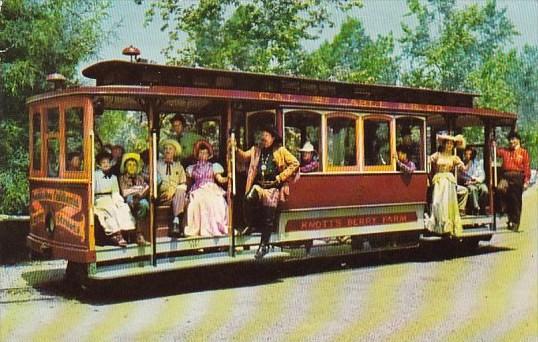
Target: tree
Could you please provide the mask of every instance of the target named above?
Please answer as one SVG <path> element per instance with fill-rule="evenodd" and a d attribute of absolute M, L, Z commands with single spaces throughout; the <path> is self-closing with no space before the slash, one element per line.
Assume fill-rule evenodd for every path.
<path fill-rule="evenodd" d="M 403 83 L 413 86 L 420 86 L 444 90 L 474 91 L 472 82 L 468 82 L 469 75 L 482 67 L 487 60 L 503 52 L 503 48 L 511 43 L 512 38 L 518 34 L 508 17 L 505 9 L 498 9 L 495 0 L 488 0 L 483 7 L 473 4 L 460 9 L 456 5 L 454 0 L 429 0 L 425 2 L 418 0 L 406 0 L 410 11 L 406 16 L 414 16 L 419 24 L 413 28 L 406 24 L 401 24 L 404 34 L 400 41 L 402 45 L 402 56 L 406 70 L 402 76 Z"/>
<path fill-rule="evenodd" d="M 391 34 L 385 37 L 379 35 L 375 41 L 366 34 L 361 21 L 349 17 L 343 24 L 339 32 L 331 42 L 325 42 L 315 51 L 306 57 L 300 72 L 305 75 L 322 79 L 335 79 L 345 81 L 368 83 L 374 83 L 395 84 L 398 77 L 398 59 L 393 55 L 394 49 L 394 40 Z"/>
<path fill-rule="evenodd" d="M 316 39 L 325 25 L 333 25 L 330 19 L 331 9 L 336 8 L 345 11 L 352 7 L 362 6 L 362 0 L 337 0 L 330 2 L 319 0 L 305 0 L 301 1 L 287 0 L 251 0 L 247 1 L 231 0 L 202 0 L 190 5 L 164 0 L 152 2 L 147 14 L 147 20 L 151 21 L 158 12 L 165 23 L 161 30 L 168 30 L 169 43 L 163 52 L 169 64 L 182 64 L 238 70 L 284 73 L 295 73 L 300 61 L 305 54 L 302 45 L 304 41 Z M 178 45 L 182 33 L 187 33 L 187 46 Z M 135 0 L 138 4 L 144 0 Z"/>
<path fill-rule="evenodd" d="M 27 144 L 28 138 L 28 126 L 25 101 L 28 96 L 42 92 L 46 89 L 46 75 L 55 72 L 60 72 L 72 83 L 76 83 L 75 72 L 78 64 L 97 52 L 109 33 L 101 30 L 101 24 L 106 16 L 109 5 L 108 1 L 92 0 L 5 0 L 0 7 L 0 96 L 0 169 L 0 213 L 17 214 L 27 212 L 28 196 L 28 184 L 27 180 L 28 158 Z"/>
<path fill-rule="evenodd" d="M 107 14 L 109 1 L 91 0 L 5 0 L 0 11 L 0 85 L 1 116 L 17 118 L 25 117 L 25 101 L 28 96 L 41 92 L 46 89 L 46 75 L 56 72 L 62 73 L 70 82 L 74 83 L 76 68 L 79 63 L 97 52 L 109 33 L 102 30 L 101 25 Z"/>

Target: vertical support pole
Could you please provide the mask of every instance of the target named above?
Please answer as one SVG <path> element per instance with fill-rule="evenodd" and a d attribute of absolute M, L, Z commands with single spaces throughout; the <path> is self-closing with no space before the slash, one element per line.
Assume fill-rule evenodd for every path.
<path fill-rule="evenodd" d="M 235 193 L 235 141 L 232 141 L 232 146 L 231 150 L 227 148 L 227 170 L 228 177 L 227 192 L 228 214 L 229 245 L 229 256 L 234 257 L 235 255 L 235 237 L 233 223 L 233 201 Z M 235 140 L 235 136 L 232 132 L 232 104 L 229 100 L 226 105 L 227 110 L 226 131 L 230 138 L 230 140 Z"/>
<path fill-rule="evenodd" d="M 150 133 L 149 138 L 150 153 L 149 154 L 149 168 L 150 172 L 149 176 L 150 186 L 150 214 L 149 221 L 150 229 L 149 229 L 151 245 L 151 262 L 153 266 L 157 266 L 156 251 L 156 241 L 157 243 L 156 229 L 155 210 L 158 196 L 157 181 L 157 135 L 159 127 L 159 121 L 155 114 L 153 102 L 149 101 L 147 108 L 147 112 L 149 128 Z"/>

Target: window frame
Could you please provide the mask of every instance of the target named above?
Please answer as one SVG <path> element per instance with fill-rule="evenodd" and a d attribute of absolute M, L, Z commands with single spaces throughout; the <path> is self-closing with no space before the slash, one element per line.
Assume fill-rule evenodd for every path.
<path fill-rule="evenodd" d="M 86 137 L 85 127 L 87 119 L 85 115 L 84 116 L 85 111 L 84 104 L 79 105 L 64 106 L 63 110 L 64 124 L 63 145 L 64 143 L 64 153 L 63 157 L 64 161 L 64 172 L 63 177 L 70 178 L 79 178 L 84 175 L 84 173 L 88 167 L 89 162 L 88 157 L 85 153 L 85 135 Z M 67 170 L 67 166 L 66 168 L 68 150 L 67 141 L 67 126 L 66 114 L 68 110 L 74 108 L 82 108 L 82 125 L 81 129 L 83 134 L 82 139 L 82 151 L 79 151 L 83 157 L 81 161 L 82 165 L 81 169 L 78 171 L 73 171 Z"/>
<path fill-rule="evenodd" d="M 30 175 L 34 176 L 38 176 L 42 175 L 44 167 L 44 132 L 43 128 L 44 124 L 44 119 L 41 107 L 33 106 L 29 109 L 30 117 L 30 123 L 31 121 L 30 130 L 30 148 L 29 155 L 31 156 L 30 161 Z M 35 147 L 34 122 L 36 116 L 39 116 L 39 134 L 41 143 L 40 144 L 39 158 L 40 166 L 39 168 L 34 168 Z"/>
<path fill-rule="evenodd" d="M 399 114 L 401 115 L 395 115 L 394 118 L 395 123 L 394 130 L 394 137 L 396 143 L 396 127 L 398 119 L 412 119 L 421 121 L 422 125 L 422 133 L 420 141 L 421 144 L 420 149 L 420 156 L 422 159 L 422 166 L 420 169 L 418 164 L 415 172 L 423 172 L 423 173 L 427 172 L 427 128 L 426 117 L 413 115 Z M 400 172 L 396 169 L 395 167 L 395 171 Z"/>
<path fill-rule="evenodd" d="M 319 174 L 324 172 L 324 167 L 326 164 L 324 158 L 325 154 L 324 143 L 325 135 L 323 131 L 324 127 L 323 123 L 324 121 L 325 113 L 321 111 L 313 109 L 287 108 L 282 110 L 282 125 L 283 129 L 282 136 L 283 144 L 287 149 L 286 144 L 285 130 L 286 126 L 286 117 L 288 114 L 299 113 L 303 113 L 315 115 L 319 116 L 319 127 L 320 131 L 319 144 L 317 151 L 320 165 L 317 171 L 305 173 L 301 173 L 301 175 Z M 300 163 L 301 161 L 300 156 L 298 159 Z"/>
<path fill-rule="evenodd" d="M 327 173 L 350 172 L 357 172 L 361 171 L 361 162 L 362 156 L 361 149 L 359 145 L 360 139 L 360 115 L 352 112 L 331 111 L 325 113 L 322 117 L 322 134 L 323 156 L 322 160 L 323 162 L 323 172 Z M 343 118 L 355 120 L 355 165 L 339 166 L 329 165 L 328 158 L 328 120 L 333 118 Z"/>
<path fill-rule="evenodd" d="M 362 158 L 360 159 L 362 171 L 370 173 L 371 172 L 381 172 L 385 173 L 387 172 L 396 171 L 396 161 L 392 157 L 395 153 L 396 148 L 395 143 L 395 116 L 388 114 L 376 114 L 364 113 L 361 117 L 361 125 L 360 129 L 361 135 L 360 143 L 361 143 Z M 389 153 L 390 163 L 385 165 L 366 165 L 365 160 L 365 133 L 364 131 L 366 122 L 370 120 L 383 121 L 388 123 L 389 131 Z"/>

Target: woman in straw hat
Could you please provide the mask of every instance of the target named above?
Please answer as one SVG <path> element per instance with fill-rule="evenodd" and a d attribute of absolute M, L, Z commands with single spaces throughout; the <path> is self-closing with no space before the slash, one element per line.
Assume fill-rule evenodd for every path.
<path fill-rule="evenodd" d="M 178 159 L 182 151 L 181 147 L 177 141 L 172 139 L 166 139 L 161 142 L 164 158 L 157 162 L 157 171 L 161 181 L 159 188 L 160 198 L 160 203 L 171 206 L 170 231 L 169 235 L 174 237 L 183 235 L 182 228 L 183 215 L 186 202 L 186 193 L 187 189 L 186 180 L 186 175 L 183 167 Z"/>
<path fill-rule="evenodd" d="M 433 154 L 428 158 L 431 165 L 431 173 L 434 175 L 432 180 L 433 190 L 431 209 L 431 217 L 426 216 L 426 227 L 433 232 L 441 234 L 449 234 L 452 236 L 460 236 L 463 230 L 457 196 L 457 182 L 453 172 L 456 168 L 463 172 L 465 167 L 460 158 L 453 153 L 456 147 L 464 147 L 465 143 L 463 136 L 459 135 L 455 137 L 447 134 L 437 134 L 437 141 L 441 146 L 440 151 Z"/>
<path fill-rule="evenodd" d="M 149 185 L 145 182 L 144 178 L 140 175 L 141 165 L 140 155 L 137 153 L 127 153 L 122 156 L 120 171 L 122 175 L 119 180 L 119 184 L 121 192 L 132 213 L 136 216 L 137 222 L 145 219 L 149 210 L 149 202 L 147 198 L 149 189 Z M 142 245 L 146 244 L 145 238 L 140 230 L 137 230 L 137 234 L 136 238 L 137 244 Z"/>
<path fill-rule="evenodd" d="M 197 162 L 193 165 L 189 166 L 186 171 L 188 176 L 193 182 L 190 190 L 188 196 L 189 201 L 187 209 L 187 225 L 185 228 L 185 234 L 189 236 L 221 236 L 228 234 L 227 204 L 225 198 L 225 191 L 219 186 L 215 182 L 223 184 L 227 182 L 227 178 L 222 176 L 224 169 L 220 164 L 209 162 L 213 155 L 213 150 L 211 144 L 204 140 L 200 140 L 195 144 L 193 149 Z"/>

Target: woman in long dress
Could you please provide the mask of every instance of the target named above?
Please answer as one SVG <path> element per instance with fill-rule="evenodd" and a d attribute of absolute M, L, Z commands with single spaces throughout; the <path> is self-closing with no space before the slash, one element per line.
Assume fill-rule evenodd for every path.
<path fill-rule="evenodd" d="M 437 139 L 441 146 L 440 151 L 433 154 L 428 158 L 431 165 L 432 174 L 434 174 L 432 181 L 433 190 L 431 210 L 431 216 L 426 216 L 426 227 L 431 231 L 440 234 L 448 234 L 452 236 L 461 236 L 463 230 L 457 195 L 457 182 L 454 173 L 456 168 L 463 172 L 465 168 L 464 164 L 458 156 L 454 154 L 455 145 L 464 145 L 464 138 L 460 135 L 455 137 L 448 135 L 438 135 Z"/>
<path fill-rule="evenodd" d="M 122 231 L 130 231 L 135 230 L 135 220 L 129 208 L 120 193 L 117 177 L 113 174 L 110 162 L 112 157 L 108 152 L 102 152 L 97 155 L 96 159 L 99 169 L 94 172 L 94 187 L 95 201 L 94 205 L 95 213 L 106 235 L 113 244 L 123 247 L 127 247 L 127 242 L 122 235 Z"/>
<path fill-rule="evenodd" d="M 188 195 L 187 220 L 187 225 L 184 232 L 188 236 L 221 236 L 228 234 L 228 223 L 227 204 L 225 198 L 225 192 L 216 182 L 223 184 L 227 182 L 227 178 L 222 176 L 224 169 L 220 164 L 208 162 L 212 155 L 212 147 L 208 142 L 201 140 L 196 143 L 194 147 L 194 155 L 197 159 L 196 163 L 188 167 L 186 171 L 188 176 L 193 182 Z"/>

